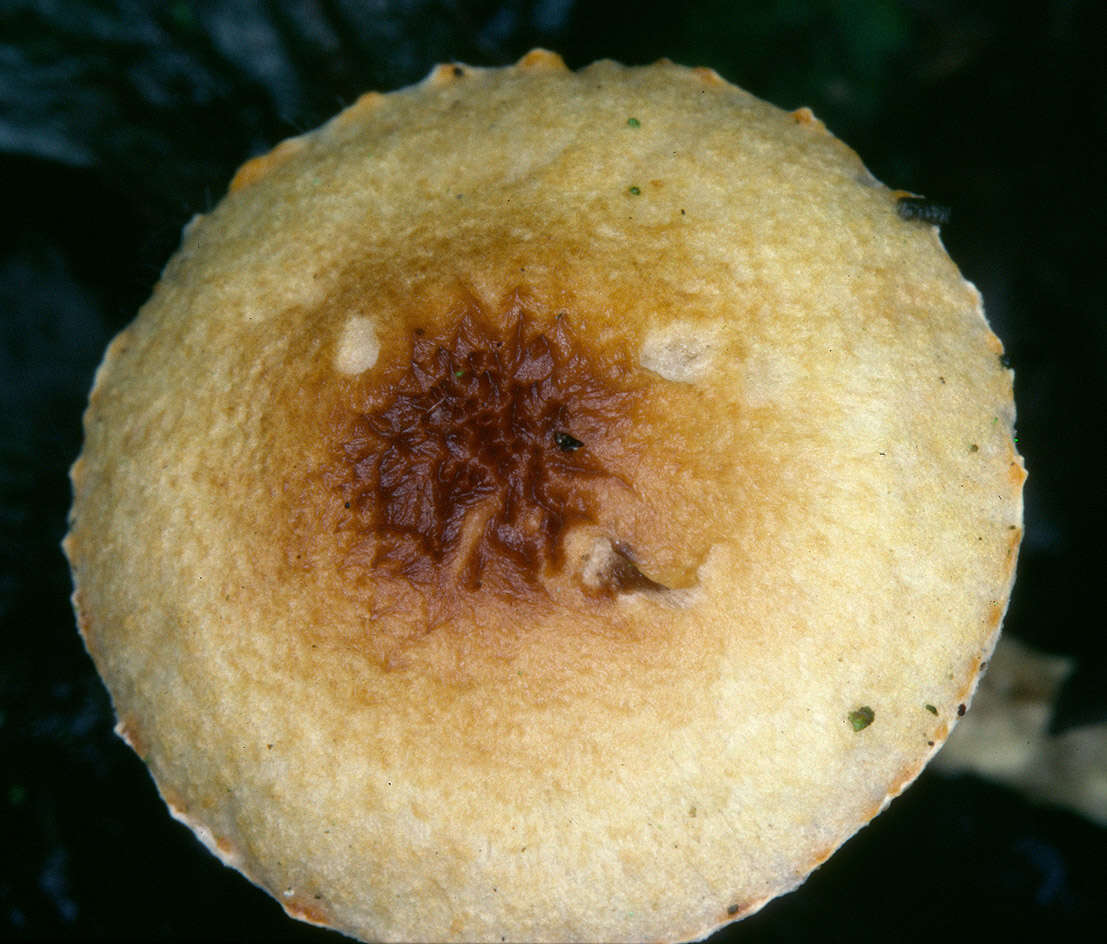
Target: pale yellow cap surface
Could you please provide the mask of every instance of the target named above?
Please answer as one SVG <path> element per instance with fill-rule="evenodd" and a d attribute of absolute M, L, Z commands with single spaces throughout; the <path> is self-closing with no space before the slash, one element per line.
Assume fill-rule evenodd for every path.
<path fill-rule="evenodd" d="M 705 70 L 601 62 L 572 74 L 554 54 L 536 51 L 506 70 L 440 66 L 418 87 L 364 97 L 323 127 L 244 165 L 219 207 L 191 224 L 148 305 L 109 348 L 91 396 L 68 539 L 80 629 L 114 700 L 121 733 L 147 763 L 168 806 L 220 857 L 273 894 L 292 915 L 371 940 L 688 940 L 745 915 L 798 883 L 918 774 L 968 703 L 1006 608 L 1021 530 L 1022 464 L 1013 447 L 1012 378 L 974 290 L 944 252 L 935 227 L 897 215 L 897 198 L 809 113 L 776 110 Z"/>

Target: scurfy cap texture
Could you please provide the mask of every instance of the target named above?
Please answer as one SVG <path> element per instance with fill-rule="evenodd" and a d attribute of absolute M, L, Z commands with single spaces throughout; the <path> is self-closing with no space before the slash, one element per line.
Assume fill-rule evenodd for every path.
<path fill-rule="evenodd" d="M 1013 445 L 1012 377 L 974 291 L 945 253 L 928 209 L 883 186 L 808 110 L 780 111 L 702 69 L 598 63 L 572 73 L 555 54 L 536 50 L 509 69 L 440 66 L 416 87 L 364 97 L 324 126 L 244 165 L 216 210 L 190 223 L 151 300 L 109 348 L 91 393 L 68 538 L 80 630 L 113 699 L 120 733 L 146 762 L 168 807 L 221 859 L 270 892 L 293 916 L 370 940 L 561 941 L 699 938 L 792 888 L 915 778 L 967 706 L 1007 605 L 1021 530 L 1023 467 Z"/>

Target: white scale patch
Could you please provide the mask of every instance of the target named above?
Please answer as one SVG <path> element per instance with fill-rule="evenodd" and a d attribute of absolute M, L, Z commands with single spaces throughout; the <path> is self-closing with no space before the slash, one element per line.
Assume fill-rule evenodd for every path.
<path fill-rule="evenodd" d="M 668 380 L 679 382 L 691 382 L 701 377 L 711 365 L 718 343 L 718 333 L 709 326 L 681 323 L 676 323 L 649 335 L 644 341 L 640 350 L 639 359 L 642 366 Z"/>
<path fill-rule="evenodd" d="M 378 358 L 380 349 L 379 341 L 373 320 L 365 316 L 350 316 L 344 327 L 337 348 L 334 360 L 334 368 L 341 373 L 351 375 L 359 374 L 374 366 Z"/>

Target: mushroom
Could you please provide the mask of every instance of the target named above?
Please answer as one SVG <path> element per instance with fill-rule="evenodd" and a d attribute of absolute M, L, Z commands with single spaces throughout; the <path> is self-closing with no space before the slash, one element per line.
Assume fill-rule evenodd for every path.
<path fill-rule="evenodd" d="M 120 734 L 146 762 L 168 807 L 214 854 L 273 895 L 292 916 L 369 940 L 675 940 L 701 937 L 792 888 L 914 779 L 968 705 L 1007 606 L 1021 531 L 1023 466 L 1013 444 L 1012 376 L 974 290 L 943 251 L 934 215 L 882 185 L 808 110 L 782 112 L 704 70 L 664 62 L 633 69 L 606 60 L 572 73 L 556 55 L 538 49 L 507 69 L 440 66 L 414 88 L 365 96 L 322 127 L 243 165 L 219 206 L 191 223 L 148 303 L 109 347 L 91 393 L 67 539 L 79 629 L 114 702 Z"/>

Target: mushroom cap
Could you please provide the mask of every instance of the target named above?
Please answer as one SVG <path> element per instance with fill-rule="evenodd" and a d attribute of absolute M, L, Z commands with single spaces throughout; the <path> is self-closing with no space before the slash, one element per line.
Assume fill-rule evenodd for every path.
<path fill-rule="evenodd" d="M 173 816 L 298 918 L 371 940 L 633 940 L 698 938 L 792 888 L 915 778 L 966 708 L 1007 606 L 1021 532 L 1023 465 L 1014 448 L 1012 378 L 974 290 L 943 250 L 936 225 L 896 210 L 904 192 L 887 189 L 808 110 L 780 111 L 706 71 L 665 62 L 633 69 L 606 60 L 572 73 L 556 55 L 538 49 L 507 69 L 440 66 L 414 88 L 365 96 L 325 125 L 243 165 L 219 206 L 193 221 L 140 316 L 112 342 L 93 384 L 67 539 L 80 632 L 114 700 L 119 732 L 147 764 Z"/>

